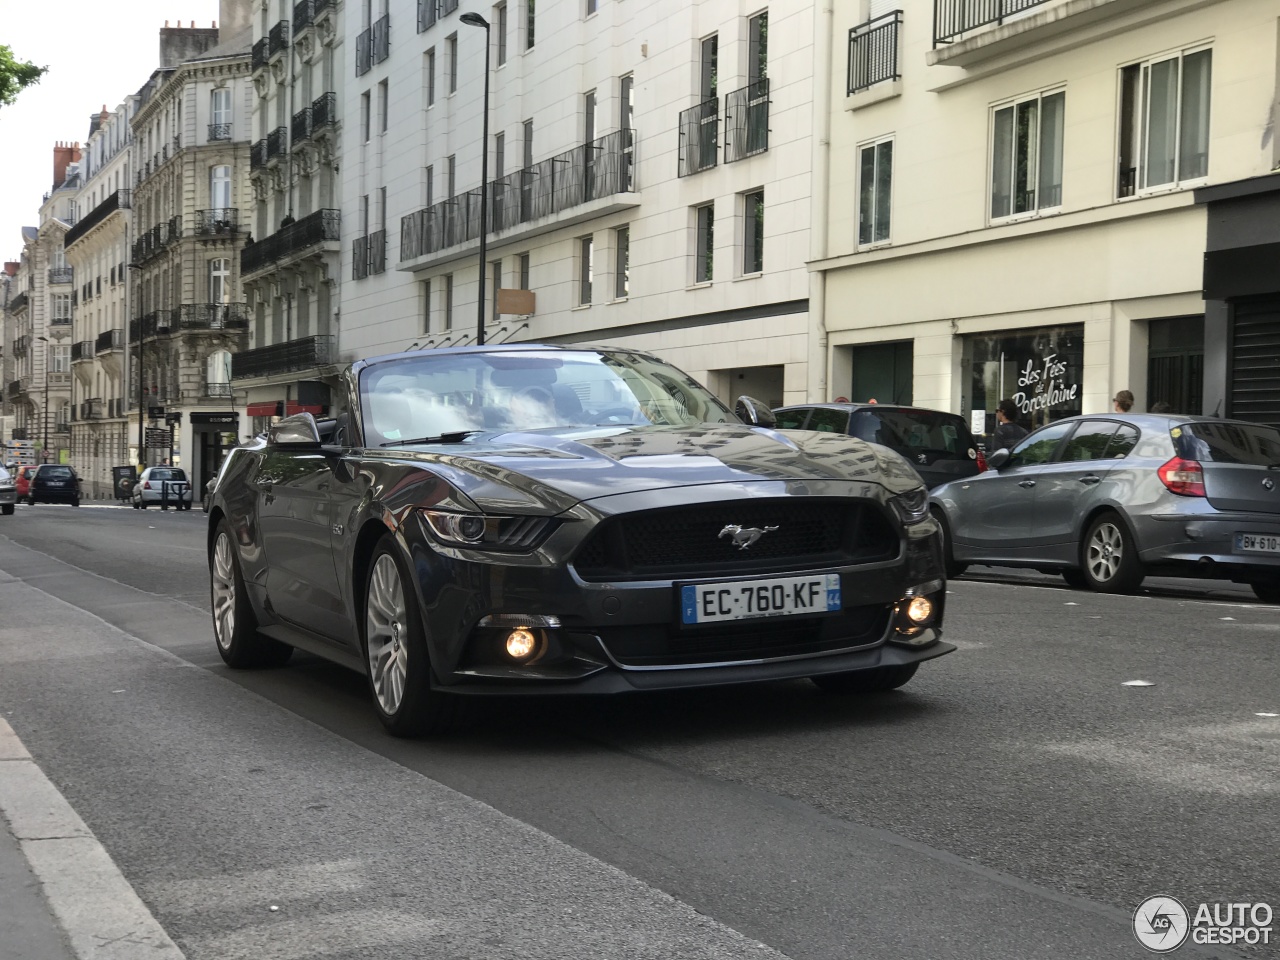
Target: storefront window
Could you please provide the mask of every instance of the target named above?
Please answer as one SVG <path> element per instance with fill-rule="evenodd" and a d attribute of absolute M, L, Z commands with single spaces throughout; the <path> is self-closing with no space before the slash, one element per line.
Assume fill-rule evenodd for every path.
<path fill-rule="evenodd" d="M 996 426 L 995 407 L 1003 399 L 1011 399 L 1018 410 L 1017 423 L 1030 430 L 1054 421 L 1082 414 L 1084 327 L 1077 324 L 1021 331 L 971 335 L 964 338 L 963 359 L 969 374 L 965 410 L 974 433 L 990 437 Z"/>

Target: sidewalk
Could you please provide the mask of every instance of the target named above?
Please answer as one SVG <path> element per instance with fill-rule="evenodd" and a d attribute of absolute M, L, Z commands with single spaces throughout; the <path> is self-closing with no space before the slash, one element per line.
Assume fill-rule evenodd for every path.
<path fill-rule="evenodd" d="M 17 841 L 5 821 L 0 831 L 0 903 L 4 903 L 0 915 L 0 960 L 76 960 L 66 938 L 40 888 Z M 9 762 L 0 758 L 0 767 Z"/>

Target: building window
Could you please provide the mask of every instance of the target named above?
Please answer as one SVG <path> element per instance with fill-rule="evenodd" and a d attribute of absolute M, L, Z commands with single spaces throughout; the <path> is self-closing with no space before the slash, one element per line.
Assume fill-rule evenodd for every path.
<path fill-rule="evenodd" d="M 210 207 L 215 211 L 225 211 L 232 207 L 231 196 L 231 167 L 227 165 L 220 165 L 210 168 Z M 214 220 L 229 220 L 231 217 L 214 214 Z"/>
<path fill-rule="evenodd" d="M 695 207 L 695 217 L 694 282 L 699 283 L 713 281 L 714 249 L 714 203 Z"/>
<path fill-rule="evenodd" d="M 1058 91 L 1038 95 L 996 108 L 993 112 L 991 218 L 995 219 L 1060 207 L 1062 198 L 1062 171 L 1065 92 Z"/>
<path fill-rule="evenodd" d="M 593 256 L 593 236 L 579 237 L 579 268 L 578 301 L 579 305 L 586 306 L 591 304 L 592 300 Z"/>
<path fill-rule="evenodd" d="M 760 190 L 743 195 L 744 235 L 742 273 L 746 275 L 761 273 L 763 269 L 764 211 L 764 191 Z"/>
<path fill-rule="evenodd" d="M 866 245 L 888 241 L 890 236 L 890 226 L 893 140 L 887 139 L 859 147 L 859 191 L 858 244 Z"/>
<path fill-rule="evenodd" d="M 754 84 L 763 79 L 767 78 L 767 47 L 768 15 L 766 11 L 748 19 L 748 83 Z"/>
<path fill-rule="evenodd" d="M 380 133 L 385 133 L 388 128 L 388 81 L 385 79 L 378 84 L 377 92 L 378 96 L 377 100 L 378 116 L 378 129 Z"/>
<path fill-rule="evenodd" d="M 1119 144 L 1118 196 L 1125 197 L 1147 189 L 1200 179 L 1207 176 L 1210 110 L 1211 50 L 1202 49 L 1124 67 L 1121 71 L 1121 102 Z"/>
<path fill-rule="evenodd" d="M 535 44 L 535 0 L 525 0 L 525 50 L 532 49 Z"/>
<path fill-rule="evenodd" d="M 586 16 L 594 15 L 597 11 L 597 0 L 585 0 L 585 12 Z"/>
<path fill-rule="evenodd" d="M 231 383 L 231 352 L 224 350 L 218 350 L 209 355 L 206 362 L 206 384 L 211 385 L 226 385 Z"/>
<path fill-rule="evenodd" d="M 622 227 L 615 230 L 615 286 L 614 295 L 615 299 L 623 299 L 629 297 L 629 227 Z"/>
<path fill-rule="evenodd" d="M 494 28 L 496 32 L 496 61 L 498 66 L 505 64 L 507 59 L 507 33 L 508 27 L 507 4 L 502 2 L 496 6 L 494 17 Z"/>
<path fill-rule="evenodd" d="M 458 51 L 457 34 L 452 34 L 446 40 L 446 50 L 448 77 L 447 90 L 450 95 L 457 91 L 458 69 Z"/>
<path fill-rule="evenodd" d="M 524 290 L 530 290 L 530 253 L 524 253 L 519 255 L 517 259 L 518 263 L 519 289 Z"/>
<path fill-rule="evenodd" d="M 434 170 L 433 165 L 428 165 L 425 169 L 424 180 L 425 178 L 425 202 L 424 206 L 429 207 L 433 205 L 434 201 Z"/>
<path fill-rule="evenodd" d="M 371 94 L 367 91 L 361 95 L 361 110 L 360 117 L 362 136 L 361 140 L 366 143 L 370 140 L 371 132 Z"/>
<path fill-rule="evenodd" d="M 436 89 L 435 81 L 436 73 L 436 56 L 435 49 L 433 48 L 426 52 L 424 65 L 426 90 L 426 101 L 428 106 L 434 105 Z"/>
<path fill-rule="evenodd" d="M 447 198 L 452 199 L 456 194 L 456 155 L 451 155 L 446 158 L 446 182 Z"/>
<path fill-rule="evenodd" d="M 71 303 L 71 296 L 68 294 L 57 294 L 53 296 L 53 321 L 63 323 L 70 321 L 72 308 Z"/>
<path fill-rule="evenodd" d="M 701 40 L 700 67 L 700 100 L 704 102 L 717 98 L 718 76 L 718 36 L 714 34 Z"/>
<path fill-rule="evenodd" d="M 489 272 L 489 284 L 491 291 L 491 322 L 496 323 L 500 320 L 497 299 L 501 285 L 502 260 L 497 260 L 490 263 Z"/>
<path fill-rule="evenodd" d="M 232 119 L 231 89 L 225 87 L 212 90 L 210 96 L 210 117 L 209 140 L 231 140 L 231 132 L 230 127 Z"/>
<path fill-rule="evenodd" d="M 453 312 L 454 286 L 454 279 L 452 274 L 444 276 L 443 306 L 444 318 L 444 330 L 452 330 Z"/>
<path fill-rule="evenodd" d="M 223 304 L 231 302 L 231 260 L 224 258 L 217 258 L 209 261 L 207 290 L 210 304 Z"/>
<path fill-rule="evenodd" d="M 422 282 L 422 333 L 427 334 L 433 332 L 432 325 L 432 285 L 430 280 L 426 280 Z"/>
<path fill-rule="evenodd" d="M 66 373 L 70 371 L 70 345 L 53 345 L 51 355 L 51 372 L 58 373 Z"/>

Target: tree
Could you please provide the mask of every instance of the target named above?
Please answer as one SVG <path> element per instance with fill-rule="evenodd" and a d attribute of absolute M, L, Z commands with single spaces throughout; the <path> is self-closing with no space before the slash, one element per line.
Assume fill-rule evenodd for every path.
<path fill-rule="evenodd" d="M 0 44 L 0 106 L 13 104 L 22 90 L 28 86 L 38 82 L 48 68 L 37 66 L 30 62 L 21 62 L 17 60 L 9 46 Z"/>

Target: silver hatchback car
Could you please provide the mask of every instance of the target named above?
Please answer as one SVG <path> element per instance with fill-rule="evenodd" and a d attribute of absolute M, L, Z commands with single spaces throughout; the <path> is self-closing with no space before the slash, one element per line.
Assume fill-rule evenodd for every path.
<path fill-rule="evenodd" d="M 1148 574 L 1223 579 L 1250 584 L 1260 600 L 1280 603 L 1280 430 L 1256 423 L 1189 416 L 1116 414 L 1072 418 L 1052 423 L 1023 438 L 1013 449 L 988 456 L 989 470 L 978 476 L 945 484 L 931 491 L 931 509 L 944 526 L 949 575 L 959 575 L 969 563 L 1023 567 L 1062 574 L 1069 584 L 1106 592 L 1133 592 Z"/>

